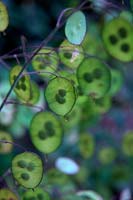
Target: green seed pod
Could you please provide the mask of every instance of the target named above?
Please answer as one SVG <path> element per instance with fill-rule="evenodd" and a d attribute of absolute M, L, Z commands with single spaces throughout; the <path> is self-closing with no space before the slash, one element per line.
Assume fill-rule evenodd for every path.
<path fill-rule="evenodd" d="M 84 53 L 82 47 L 80 46 L 76 46 L 70 43 L 66 40 L 64 40 L 61 44 L 59 48 L 59 56 L 62 63 L 68 67 L 74 69 L 76 69 L 82 61 L 84 57 Z"/>
<path fill-rule="evenodd" d="M 109 68 L 103 63 L 99 60 L 94 58 L 86 58 L 80 65 L 77 70 L 77 77 L 79 84 L 80 88 L 81 87 L 83 94 L 92 96 L 93 98 L 97 99 L 103 97 L 108 91 L 110 87 L 111 81 L 111 76 Z"/>
<path fill-rule="evenodd" d="M 115 58 L 121 61 L 128 62 L 132 60 L 133 60 L 133 28 L 130 23 L 129 21 L 122 17 L 117 17 L 110 21 L 105 24 L 103 31 L 103 39 L 105 46 L 109 53 L 111 55 Z"/>
<path fill-rule="evenodd" d="M 7 9 L 4 3 L 0 1 L 0 32 L 1 32 L 5 31 L 8 26 L 9 22 L 9 18 Z"/>
<path fill-rule="evenodd" d="M 93 28 L 92 27 L 93 32 L 92 33 L 88 32 L 85 37 L 82 44 L 82 47 L 85 53 L 89 55 L 98 55 L 98 57 L 103 59 L 106 60 L 107 60 L 108 56 L 109 58 L 108 54 L 105 49 L 102 41 L 100 40 L 99 40 L 98 36 L 100 34 L 98 31 L 98 35 L 94 35 L 93 35 L 95 31 L 97 32 L 97 30 L 96 30 Z M 90 27 L 90 24 L 89 25 Z"/>
<path fill-rule="evenodd" d="M 14 91 L 19 99 L 23 101 L 27 101 L 26 102 L 31 98 L 31 90 L 30 77 L 28 75 L 24 75 L 18 82 L 15 88 L 14 87 Z M 16 65 L 18 66 L 14 66 L 11 70 L 9 76 L 11 86 L 12 85 L 16 79 L 18 75 L 22 68 L 23 67 Z"/>
<path fill-rule="evenodd" d="M 26 152 L 19 154 L 13 158 L 12 163 L 12 172 L 13 176 L 19 184 L 26 188 L 34 188 L 38 186 L 42 179 L 43 173 L 43 164 L 41 159 L 37 154 L 30 152 Z"/>
<path fill-rule="evenodd" d="M 37 113 L 33 118 L 31 122 L 30 129 L 30 134 L 32 142 L 37 149 L 42 152 L 47 154 L 53 152 L 58 148 L 61 143 L 62 139 L 62 130 L 60 122 L 58 120 L 52 113 L 48 112 L 39 112 L 41 113 Z"/>
<path fill-rule="evenodd" d="M 13 145 L 12 144 L 4 143 L 0 142 L 0 154 L 6 154 L 11 152 L 13 147 Z M 0 131 L 0 140 L 11 142 L 13 142 L 12 136 L 10 134 L 3 131 Z"/>
<path fill-rule="evenodd" d="M 31 96 L 29 100 L 28 99 L 28 103 L 32 104 L 36 104 L 38 101 L 40 97 L 40 91 L 38 85 L 34 82 L 32 80 L 31 85 Z"/>
<path fill-rule="evenodd" d="M 56 70 L 58 66 L 59 59 L 57 53 L 53 50 L 49 48 L 44 48 L 40 50 L 37 55 L 36 54 L 32 60 L 32 65 L 34 69 L 35 70 L 41 72 L 41 71 L 43 72 L 39 74 L 43 77 L 52 77 L 54 76 L 50 74 L 50 73 L 54 73 Z M 48 71 L 49 73 L 47 73 Z"/>
<path fill-rule="evenodd" d="M 68 175 L 67 175 L 60 171 L 55 168 L 52 168 L 48 170 L 46 175 L 47 181 L 48 184 L 53 185 L 58 185 L 63 186 L 61 185 L 66 185 L 66 183 L 69 183 L 69 179 Z"/>
<path fill-rule="evenodd" d="M 133 131 L 131 131 L 127 132 L 125 135 L 124 133 L 122 144 L 122 149 L 125 155 L 133 157 Z"/>
<path fill-rule="evenodd" d="M 79 147 L 80 153 L 82 156 L 82 157 L 86 159 L 92 157 L 93 153 L 94 153 L 95 145 L 94 139 L 92 135 L 87 133 L 81 133 L 79 137 Z"/>
<path fill-rule="evenodd" d="M 95 99 L 93 100 L 94 102 L 94 107 L 93 105 L 94 109 L 94 112 L 102 114 L 107 112 L 107 110 L 108 112 L 111 107 L 111 97 L 109 95 L 105 95 L 105 96 L 99 99 Z"/>
<path fill-rule="evenodd" d="M 76 99 L 76 94 L 75 87 L 74 89 L 72 82 L 67 79 L 61 77 L 57 77 L 49 81 L 47 88 L 46 86 L 45 95 L 46 99 L 48 103 L 50 109 L 54 112 L 59 115 L 65 115 L 71 111 L 75 103 Z"/>
<path fill-rule="evenodd" d="M 106 147 L 102 148 L 100 151 L 99 149 L 98 157 L 101 163 L 104 164 L 109 164 L 113 162 L 116 157 L 116 152 L 114 148 L 110 147 Z"/>
<path fill-rule="evenodd" d="M 34 190 L 27 190 L 24 194 L 22 200 L 50 200 L 51 199 L 48 193 L 46 192 L 41 188 L 37 188 L 33 191 Z"/>
<path fill-rule="evenodd" d="M 0 200 L 18 200 L 18 198 L 15 193 L 14 193 L 7 188 L 4 188 L 0 189 Z"/>
<path fill-rule="evenodd" d="M 111 69 L 111 85 L 110 89 L 108 93 L 109 95 L 114 96 L 116 93 L 117 95 L 117 93 L 121 88 L 123 84 L 124 80 L 124 79 L 123 75 L 121 71 L 117 69 Z"/>
<path fill-rule="evenodd" d="M 67 20 L 65 27 L 65 34 L 69 42 L 76 45 L 82 44 L 80 43 L 83 41 L 86 31 L 86 21 L 84 13 L 80 11 L 76 11 L 78 12 L 73 13 Z"/>

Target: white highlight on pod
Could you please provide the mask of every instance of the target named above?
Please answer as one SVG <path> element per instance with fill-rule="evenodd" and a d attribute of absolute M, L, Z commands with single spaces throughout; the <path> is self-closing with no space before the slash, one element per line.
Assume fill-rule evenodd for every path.
<path fill-rule="evenodd" d="M 70 174 L 70 175 L 78 173 L 79 169 L 79 167 L 77 163 L 71 159 L 66 157 L 61 157 L 57 159 L 55 163 L 56 168 L 62 172 L 66 174 Z"/>

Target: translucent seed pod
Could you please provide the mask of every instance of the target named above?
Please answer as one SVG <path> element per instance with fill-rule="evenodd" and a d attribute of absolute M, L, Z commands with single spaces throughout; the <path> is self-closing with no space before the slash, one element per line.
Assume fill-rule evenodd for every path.
<path fill-rule="evenodd" d="M 28 75 L 24 75 L 24 77 L 23 75 L 17 83 L 15 89 L 14 87 L 14 91 L 19 99 L 23 101 L 27 101 L 26 102 L 31 98 L 31 90 L 30 77 Z M 13 84 L 22 68 L 21 66 L 17 65 L 18 66 L 14 66 L 11 70 L 9 76 L 10 81 L 11 85 Z"/>
<path fill-rule="evenodd" d="M 46 88 L 45 93 L 45 97 L 48 103 L 49 108 L 54 112 L 59 115 L 65 115 L 71 111 L 75 103 L 76 99 L 76 92 L 74 87 L 71 81 L 65 78 L 60 77 L 56 77 L 50 81 L 49 82 Z"/>
<path fill-rule="evenodd" d="M 103 35 L 103 41 L 106 48 L 109 54 L 115 58 L 121 61 L 128 62 L 132 60 L 133 60 L 133 28 L 131 24 L 128 20 L 123 17 L 118 17 L 111 20 L 104 25 L 103 32 L 102 37 Z"/>
<path fill-rule="evenodd" d="M 6 30 L 8 26 L 9 22 L 9 18 L 7 9 L 4 3 L 0 1 L 0 32 L 2 32 Z"/>
<path fill-rule="evenodd" d="M 42 152 L 47 154 L 53 152 L 60 146 L 62 139 L 62 128 L 60 123 L 58 120 L 52 113 L 48 112 L 38 112 L 33 118 L 31 122 L 30 129 L 30 134 L 32 142 L 37 149 Z"/>
<path fill-rule="evenodd" d="M 12 161 L 12 167 L 11 165 L 12 171 L 13 176 L 17 182 L 21 185 L 26 188 L 34 188 L 38 186 L 42 179 L 43 173 L 43 164 L 41 159 L 37 154 L 30 152 L 26 152 L 19 154 L 14 157 Z"/>
<path fill-rule="evenodd" d="M 80 65 L 77 70 L 77 78 L 83 94 L 92 96 L 95 100 L 96 99 L 103 97 L 108 91 L 110 87 L 111 83 L 111 76 L 109 68 L 102 62 L 100 60 L 93 58 L 86 58 Z"/>
<path fill-rule="evenodd" d="M 78 12 L 73 13 L 67 20 L 65 27 L 65 34 L 69 42 L 76 45 L 82 44 L 80 43 L 83 41 L 86 31 L 86 19 L 84 13 L 80 11 L 76 11 Z"/>

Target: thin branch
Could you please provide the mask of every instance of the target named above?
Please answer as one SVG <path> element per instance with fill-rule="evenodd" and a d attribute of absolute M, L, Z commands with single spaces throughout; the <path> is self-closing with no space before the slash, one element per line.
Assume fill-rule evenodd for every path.
<path fill-rule="evenodd" d="M 43 107 L 34 105 L 30 103 L 26 103 L 28 102 L 24 103 L 18 102 L 13 100 L 10 100 L 6 101 L 7 106 L 9 104 L 13 104 L 25 106 L 30 107 L 37 109 L 39 109 L 39 111 L 43 111 L 45 109 Z"/>
<path fill-rule="evenodd" d="M 0 140 L 0 143 L 11 144 L 23 150 L 23 151 L 27 151 L 24 147 L 14 142 L 12 142 L 4 140 Z"/>
<path fill-rule="evenodd" d="M 0 111 L 1 111 L 3 107 L 6 103 L 6 102 L 12 91 L 16 85 L 19 80 L 21 76 L 21 75 L 25 69 L 26 69 L 28 65 L 36 54 L 40 51 L 42 47 L 46 45 L 52 38 L 57 31 L 59 29 L 56 27 L 48 36 L 40 45 L 33 54 L 32 54 L 24 65 L 17 77 L 9 90 L 2 103 L 0 106 Z"/>
<path fill-rule="evenodd" d="M 62 17 L 63 17 L 66 12 L 73 9 L 74 8 L 66 8 L 68 9 L 64 9 L 59 16 L 58 20 L 57 21 L 56 27 L 58 28 L 60 26 Z"/>
<path fill-rule="evenodd" d="M 21 36 L 21 40 L 23 52 L 24 58 L 26 63 L 27 60 L 26 49 L 26 38 L 23 36 Z"/>
<path fill-rule="evenodd" d="M 4 60 L 0 58 L 0 62 L 2 66 L 2 67 L 5 66 L 4 69 L 5 69 L 9 70 L 10 68 L 6 62 L 4 61 L 2 61 Z"/>
<path fill-rule="evenodd" d="M 34 51 L 25 63 L 22 68 L 15 80 L 14 83 L 13 83 L 5 97 L 0 106 L 0 112 L 4 106 L 6 103 L 6 102 L 12 91 L 16 85 L 25 69 L 27 68 L 29 63 L 31 62 L 33 58 L 43 47 L 43 46 L 47 45 L 48 42 L 53 38 L 56 33 L 62 26 L 63 24 L 64 26 L 65 20 L 59 27 L 55 27 L 52 32 L 48 35 L 46 39 L 43 40 L 41 44 L 40 44 L 38 48 L 36 48 L 35 53 Z M 88 2 L 87 0 L 85 1 L 77 7 L 79 8 L 77 9 L 80 9 Z"/>

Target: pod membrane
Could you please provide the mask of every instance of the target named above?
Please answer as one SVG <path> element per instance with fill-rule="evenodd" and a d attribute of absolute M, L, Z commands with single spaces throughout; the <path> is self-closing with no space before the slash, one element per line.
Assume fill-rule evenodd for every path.
<path fill-rule="evenodd" d="M 103 97 L 108 91 L 110 87 L 111 83 L 111 76 L 109 68 L 102 62 L 100 60 L 93 58 L 86 58 L 80 65 L 77 70 L 77 78 L 82 91 L 84 95 L 89 95 L 96 99 Z"/>
<path fill-rule="evenodd" d="M 26 188 L 34 188 L 38 186 L 42 179 L 43 173 L 43 164 L 41 159 L 37 154 L 30 152 L 25 152 L 20 154 L 19 154 L 14 157 L 12 161 L 12 172 L 13 176 L 17 182 L 21 185 Z"/>
<path fill-rule="evenodd" d="M 62 138 L 62 130 L 61 125 L 59 121 L 52 113 L 48 112 L 39 112 L 41 113 L 37 113 L 33 118 L 31 122 L 30 129 L 30 134 L 32 142 L 37 149 L 42 152 L 47 154 L 50 153 L 54 152 L 59 146 L 61 144 Z"/>
<path fill-rule="evenodd" d="M 46 88 L 45 93 L 45 97 L 49 107 L 52 111 L 59 115 L 63 115 L 63 116 L 67 114 L 67 113 L 71 111 L 75 103 L 76 99 L 76 92 L 74 87 L 71 81 L 65 78 L 61 77 L 57 77 L 51 80 L 50 80 Z"/>

